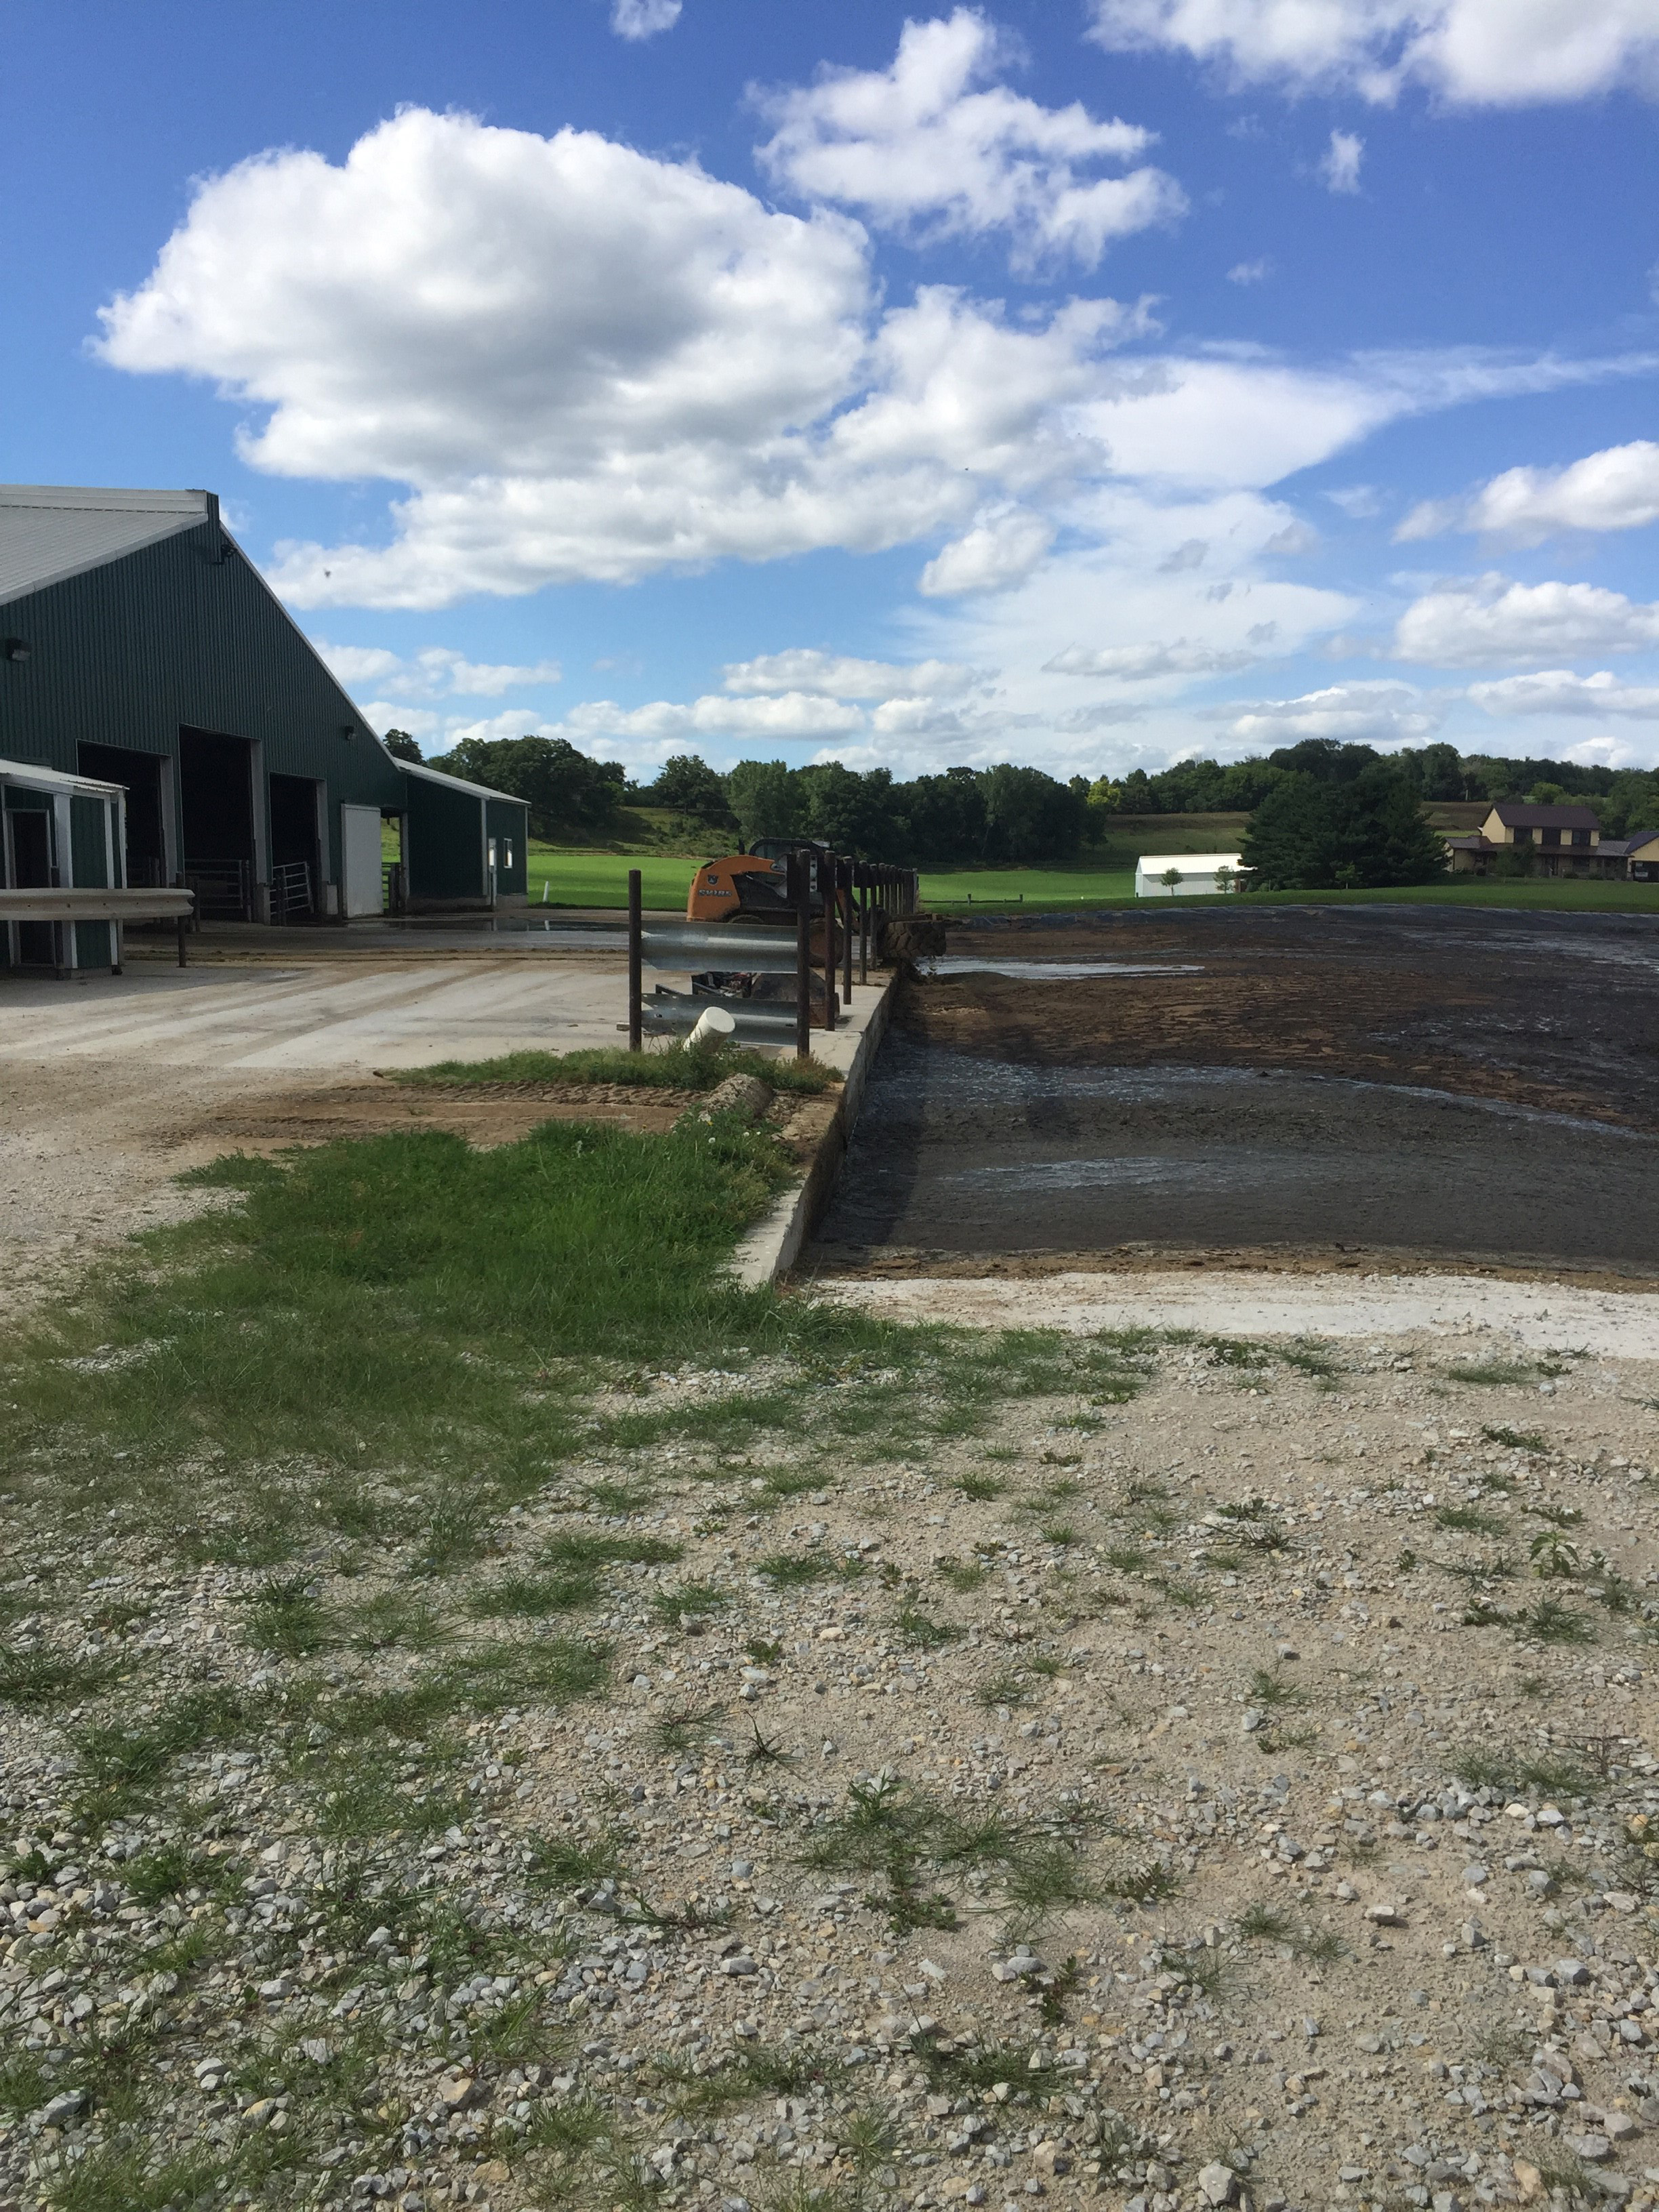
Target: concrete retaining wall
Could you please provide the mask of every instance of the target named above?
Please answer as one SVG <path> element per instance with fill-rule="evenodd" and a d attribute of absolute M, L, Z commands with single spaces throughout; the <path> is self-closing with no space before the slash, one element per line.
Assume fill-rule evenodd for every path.
<path fill-rule="evenodd" d="M 896 975 L 866 1007 L 850 1012 L 833 1037 L 815 1033 L 814 1052 L 842 1063 L 845 1072 L 835 1116 L 821 1138 L 803 1180 L 781 1194 L 765 1216 L 737 1247 L 731 1267 L 743 1288 L 757 1288 L 788 1273 L 827 1204 L 850 1141 L 875 1056 L 890 1021 L 899 981 Z"/>

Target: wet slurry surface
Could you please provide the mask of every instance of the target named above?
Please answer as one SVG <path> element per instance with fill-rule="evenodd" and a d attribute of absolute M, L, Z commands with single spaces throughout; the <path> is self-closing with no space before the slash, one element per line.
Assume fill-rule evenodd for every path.
<path fill-rule="evenodd" d="M 1249 909 L 1058 930 L 954 930 L 939 974 L 915 983 L 879 1059 L 847 1166 L 812 1255 L 819 1268 L 898 1262 L 903 1255 L 1115 1253 L 1219 1248 L 1458 1259 L 1644 1274 L 1659 1271 L 1659 925 L 1626 918 Z"/>

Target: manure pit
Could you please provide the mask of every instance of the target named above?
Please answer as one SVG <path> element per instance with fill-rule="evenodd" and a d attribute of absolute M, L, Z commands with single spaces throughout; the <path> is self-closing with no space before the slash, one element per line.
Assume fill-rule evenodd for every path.
<path fill-rule="evenodd" d="M 946 956 L 911 985 L 878 1062 L 841 1182 L 806 1260 L 809 1273 L 902 1274 L 1157 1266 L 1468 1267 L 1653 1279 L 1659 1261 L 1659 923 L 1641 918 L 1387 907 L 1260 908 L 1242 902 L 1222 908 L 951 926 Z"/>

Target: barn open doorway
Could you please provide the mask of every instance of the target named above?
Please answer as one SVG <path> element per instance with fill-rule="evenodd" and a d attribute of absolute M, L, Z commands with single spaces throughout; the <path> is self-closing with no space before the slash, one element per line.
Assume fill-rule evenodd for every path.
<path fill-rule="evenodd" d="M 252 920 L 255 861 L 252 750 L 249 741 L 186 727 L 180 732 L 180 772 L 185 877 L 197 894 L 197 913 L 204 918 Z"/>
<path fill-rule="evenodd" d="M 315 921 L 321 915 L 319 821 L 320 784 L 315 780 L 274 773 L 270 777 L 271 921 L 276 924 Z"/>
<path fill-rule="evenodd" d="M 31 890 L 52 887 L 57 880 L 53 852 L 53 826 L 49 801 L 36 802 L 34 793 L 9 792 L 3 817 L 6 884 L 9 889 Z M 16 961 L 22 965 L 56 966 L 55 926 L 50 922 L 20 922 L 14 925 Z"/>
<path fill-rule="evenodd" d="M 125 882 L 129 887 L 148 889 L 166 885 L 169 879 L 164 791 L 164 763 L 161 755 L 99 744 L 82 744 L 78 748 L 78 771 L 84 776 L 123 786 L 126 788 Z"/>

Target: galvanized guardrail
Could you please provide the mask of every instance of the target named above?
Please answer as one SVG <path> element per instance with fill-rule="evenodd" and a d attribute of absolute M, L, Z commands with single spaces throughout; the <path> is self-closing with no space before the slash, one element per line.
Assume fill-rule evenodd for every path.
<path fill-rule="evenodd" d="M 167 920 L 176 922 L 179 966 L 186 965 L 185 932 L 194 916 L 197 901 L 193 890 L 181 886 L 152 887 L 43 887 L 0 889 L 0 927 L 9 922 L 66 923 L 103 922 L 115 925 L 113 967 L 120 968 L 120 926 L 138 921 Z"/>
<path fill-rule="evenodd" d="M 835 986 L 839 965 L 842 995 L 851 1002 L 854 938 L 859 948 L 860 983 L 867 983 L 871 933 L 880 914 L 915 912 L 918 884 L 915 872 L 808 849 L 788 855 L 787 905 L 794 919 L 793 932 L 732 926 L 704 929 L 679 925 L 643 926 L 641 872 L 629 872 L 629 1048 L 641 1050 L 644 1033 L 673 1034 L 690 1030 L 709 1005 L 721 1006 L 733 1018 L 738 1037 L 782 1044 L 793 1031 L 798 1056 L 811 1054 L 815 969 L 821 978 L 819 1021 L 833 1031 L 841 1000 Z M 793 1007 L 720 992 L 684 994 L 657 987 L 647 1003 L 643 994 L 643 970 L 647 967 L 682 973 L 793 975 L 796 985 Z M 821 903 L 818 917 L 811 912 L 815 890 Z"/>

